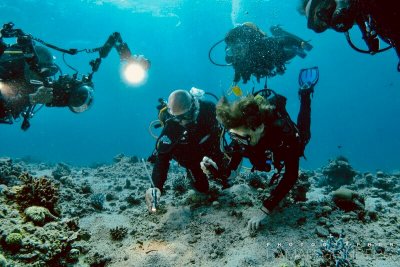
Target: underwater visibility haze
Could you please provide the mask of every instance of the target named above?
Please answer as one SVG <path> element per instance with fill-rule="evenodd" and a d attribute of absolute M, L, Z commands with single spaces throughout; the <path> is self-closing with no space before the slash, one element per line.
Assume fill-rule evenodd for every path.
<path fill-rule="evenodd" d="M 70 56 L 50 48 L 55 62 L 74 83 L 72 88 L 59 86 L 60 78 L 50 82 L 52 93 L 77 94 L 76 103 L 68 108 L 44 107 L 31 118 L 29 130 L 21 130 L 22 119 L 11 125 L 0 124 L 0 267 L 23 266 L 135 267 L 162 266 L 227 266 L 232 267 L 255 266 L 363 266 L 396 267 L 400 259 L 400 77 L 398 57 L 393 49 L 374 55 L 356 53 L 348 44 L 344 35 L 330 30 L 318 34 L 307 28 L 307 19 L 297 11 L 298 0 L 3 0 L 0 5 L 3 40 L 10 44 L 20 39 L 3 36 L 18 29 L 48 43 L 64 49 L 99 49 Z M 271 44 L 264 55 L 282 67 L 279 56 L 290 59 L 285 69 L 263 70 L 284 72 L 259 82 L 247 68 L 239 68 L 233 53 L 254 68 L 262 57 L 242 56 L 250 44 Z M 237 98 L 240 93 L 247 94 L 265 87 L 287 97 L 286 112 L 276 96 L 274 110 L 259 96 Z M 148 67 L 146 59 L 151 61 L 143 82 L 132 86 L 124 75 L 128 63 L 138 63 L 142 67 Z M 198 100 L 187 92 L 193 87 L 219 97 L 230 95 L 217 108 L 218 122 L 215 116 L 215 105 Z M 52 71 L 45 62 L 29 63 L 31 53 L 22 53 L 0 43 L 0 51 L 7 47 L 6 54 L 16 55 L 34 71 Z M 275 34 L 283 29 L 288 32 L 293 50 L 283 53 Z M 350 36 L 357 47 L 365 47 L 360 32 L 354 26 Z M 164 107 L 165 124 L 157 129 L 152 127 L 159 114 L 158 107 Z M 228 43 L 252 34 L 259 36 L 236 46 Z M 302 79 L 300 92 L 299 77 L 308 78 L 318 73 L 319 78 L 317 86 Z M 311 138 L 308 144 L 307 109 L 311 103 Z M 226 139 L 232 143 L 220 146 L 221 124 L 226 127 Z M 295 121 L 302 102 L 303 123 L 295 125 L 287 115 Z M 70 109 L 88 107 L 93 92 L 94 100 L 89 110 L 74 114 Z M 36 89 L 30 96 L 28 106 L 36 102 L 37 92 L 48 88 Z M 160 104 L 176 89 L 183 89 L 172 94 L 167 107 Z M 156 152 L 152 155 L 156 141 L 151 133 L 160 135 Z M 297 162 L 306 143 L 304 158 Z M 229 106 L 235 99 L 242 104 Z M 232 66 L 217 66 L 232 61 Z M 99 66 L 93 76 L 86 76 Z M 244 155 L 249 158 L 240 165 Z"/>

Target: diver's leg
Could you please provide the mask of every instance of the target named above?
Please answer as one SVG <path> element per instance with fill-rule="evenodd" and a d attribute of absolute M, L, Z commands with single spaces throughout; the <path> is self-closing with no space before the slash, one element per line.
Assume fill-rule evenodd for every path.
<path fill-rule="evenodd" d="M 196 167 L 187 168 L 187 173 L 191 181 L 194 188 L 198 191 L 202 193 L 207 193 L 209 190 L 209 183 L 207 177 L 203 172 L 200 167 L 200 164 L 197 165 L 199 165 L 198 168 Z"/>
<path fill-rule="evenodd" d="M 299 90 L 300 104 L 300 109 L 297 120 L 297 126 L 299 130 L 302 143 L 303 147 L 303 151 L 305 147 L 308 143 L 311 137 L 311 132 L 310 128 L 311 124 L 311 94 L 313 93 L 313 89 L 312 87 L 308 89 Z"/>

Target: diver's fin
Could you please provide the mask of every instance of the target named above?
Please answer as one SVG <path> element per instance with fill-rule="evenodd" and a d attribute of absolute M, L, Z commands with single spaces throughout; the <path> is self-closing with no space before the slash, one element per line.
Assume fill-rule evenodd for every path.
<path fill-rule="evenodd" d="M 270 30 L 273 36 L 280 36 L 285 34 L 285 32 L 281 27 L 281 25 L 277 24 L 279 25 L 274 25 L 270 27 Z"/>
<path fill-rule="evenodd" d="M 315 86 L 319 79 L 319 71 L 318 67 L 314 67 L 310 68 L 302 69 L 299 74 L 299 84 L 300 88 L 310 88 L 314 86 Z"/>
<path fill-rule="evenodd" d="M 307 51 L 310 51 L 313 47 L 309 42 L 311 41 L 303 41 L 302 46 L 303 49 Z"/>
<path fill-rule="evenodd" d="M 294 41 L 303 49 L 307 51 L 310 51 L 313 47 L 309 42 L 311 41 L 306 41 L 299 37 L 282 29 L 283 28 L 279 25 L 275 25 L 270 27 L 270 30 L 273 36 L 278 37 L 287 37 L 292 39 L 292 41 Z"/>

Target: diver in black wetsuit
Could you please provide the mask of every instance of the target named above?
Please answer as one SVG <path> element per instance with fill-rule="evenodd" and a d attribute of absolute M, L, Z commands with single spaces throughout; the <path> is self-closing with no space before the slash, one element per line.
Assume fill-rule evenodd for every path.
<path fill-rule="evenodd" d="M 232 157 L 227 170 L 235 170 L 239 165 L 243 157 L 249 158 L 254 170 L 270 172 L 272 166 L 277 170 L 269 184 L 273 184 L 277 179 L 281 178 L 276 187 L 268 198 L 263 201 L 262 211 L 249 221 L 249 229 L 256 230 L 292 188 L 298 179 L 299 160 L 303 155 L 304 150 L 311 137 L 310 129 L 311 119 L 311 95 L 318 80 L 318 68 L 302 70 L 300 77 L 300 88 L 299 93 L 301 105 L 296 125 L 291 119 L 285 109 L 286 98 L 268 89 L 260 91 L 265 95 L 257 94 L 244 97 L 231 104 L 224 98 L 217 106 L 217 118 L 226 129 L 232 140 L 231 144 L 224 150 Z M 285 170 L 282 179 L 280 173 L 284 167 Z"/>
<path fill-rule="evenodd" d="M 161 121 L 164 121 L 164 127 L 162 132 L 156 143 L 156 148 L 151 158 L 154 162 L 154 166 L 151 178 L 155 187 L 158 192 L 157 197 L 161 196 L 161 192 L 166 181 L 170 163 L 172 159 L 176 160 L 181 166 L 187 169 L 188 175 L 192 181 L 193 186 L 198 192 L 207 193 L 209 189 L 208 179 L 201 169 L 200 163 L 205 156 L 209 157 L 217 162 L 218 166 L 224 166 L 224 156 L 220 149 L 220 141 L 221 129 L 216 119 L 215 104 L 211 102 L 198 99 L 188 92 L 184 90 L 176 90 L 170 94 L 167 106 L 161 110 Z M 221 178 L 221 182 L 224 187 L 227 187 L 227 177 L 222 173 L 223 167 L 214 178 Z M 151 192 L 152 188 L 146 191 L 146 202 L 150 211 L 153 198 Z"/>
<path fill-rule="evenodd" d="M 47 83 L 48 79 L 56 74 L 59 70 L 58 66 L 54 63 L 53 55 L 45 47 L 39 46 L 34 44 L 30 36 L 20 33 L 15 44 L 7 45 L 0 36 L 0 123 L 11 124 L 20 118 L 23 119 L 21 127 L 22 130 L 26 130 L 30 127 L 29 119 L 33 116 L 36 105 L 45 105 L 51 107 L 68 107 L 74 112 L 78 113 L 87 110 L 92 103 L 93 91 L 91 87 L 84 85 L 73 90 L 64 85 L 61 78 L 59 83 Z"/>
<path fill-rule="evenodd" d="M 252 23 L 244 23 L 229 31 L 224 39 L 226 44 L 226 55 L 225 59 L 227 63 L 232 65 L 235 70 L 234 82 L 237 83 L 242 79 L 245 84 L 253 74 L 258 79 L 266 77 L 272 77 L 278 74 L 283 74 L 286 69 L 287 62 L 297 56 L 303 58 L 307 55 L 305 51 L 309 51 L 313 48 L 309 43 L 294 35 L 285 31 L 279 26 L 274 26 L 270 29 L 273 36 L 268 36 Z"/>
<path fill-rule="evenodd" d="M 94 84 L 92 80 L 94 75 L 99 69 L 102 59 L 106 58 L 113 48 L 118 52 L 121 61 L 125 64 L 124 68 L 125 76 L 134 76 L 130 67 L 134 64 L 144 72 L 150 67 L 150 61 L 140 55 L 133 55 L 128 46 L 122 39 L 121 35 L 117 31 L 110 35 L 103 46 L 91 49 L 64 49 L 45 42 L 29 34 L 24 33 L 21 29 L 15 29 L 13 22 L 8 22 L 0 30 L 0 123 L 12 124 L 22 118 L 21 130 L 26 130 L 31 126 L 29 121 L 42 106 L 52 107 L 68 107 L 73 113 L 80 113 L 86 111 L 93 102 Z M 63 74 L 61 70 L 55 63 L 52 55 L 46 48 L 35 44 L 40 43 L 47 47 L 66 54 L 75 55 L 82 52 L 99 54 L 98 58 L 90 60 L 91 72 L 86 75 L 82 75 L 64 61 L 75 73 L 71 75 Z M 15 43 L 9 44 L 4 41 L 8 38 L 16 39 Z"/>
<path fill-rule="evenodd" d="M 398 1 L 392 0 L 301 0 L 299 11 L 308 18 L 308 27 L 318 33 L 322 32 L 330 28 L 340 32 L 345 32 L 348 41 L 352 48 L 360 52 L 373 54 L 384 51 L 391 47 L 395 49 L 400 59 L 400 6 Z M 357 25 L 360 29 L 364 40 L 368 47 L 368 50 L 363 50 L 356 47 L 352 42 L 348 32 L 354 25 Z M 390 45 L 386 48 L 380 48 L 378 36 L 385 42 Z M 397 69 L 400 71 L 400 62 Z"/>

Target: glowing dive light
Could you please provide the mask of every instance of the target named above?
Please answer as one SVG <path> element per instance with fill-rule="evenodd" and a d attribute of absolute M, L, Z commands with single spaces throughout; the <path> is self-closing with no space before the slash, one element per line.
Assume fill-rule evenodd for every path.
<path fill-rule="evenodd" d="M 147 59 L 142 55 L 133 55 L 126 59 L 126 63 L 123 67 L 122 74 L 126 82 L 133 85 L 140 85 L 144 83 L 146 81 L 147 77 L 147 72 L 150 67 L 150 61 Z"/>
<path fill-rule="evenodd" d="M 147 70 L 138 62 L 132 61 L 134 62 L 128 62 L 123 68 L 123 76 L 126 81 L 130 84 L 135 85 L 139 85 L 143 83 L 146 79 L 147 77 Z"/>

